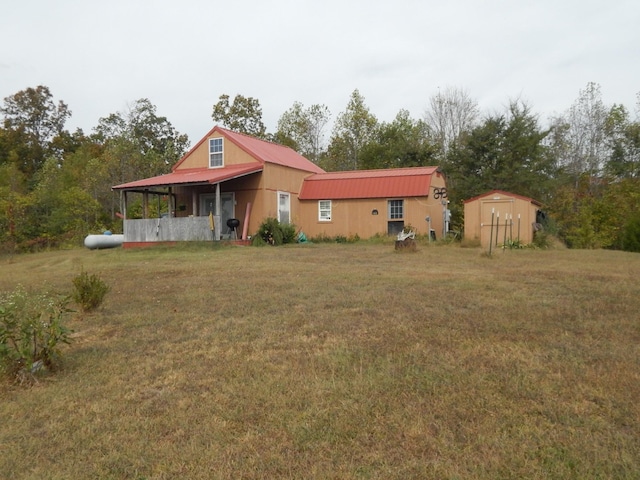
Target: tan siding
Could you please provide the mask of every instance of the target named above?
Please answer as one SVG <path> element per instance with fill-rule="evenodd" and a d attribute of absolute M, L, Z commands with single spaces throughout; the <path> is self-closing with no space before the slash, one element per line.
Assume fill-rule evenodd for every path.
<path fill-rule="evenodd" d="M 483 248 L 488 248 L 491 241 L 495 245 L 502 245 L 505 240 L 505 232 L 507 240 L 520 240 L 521 243 L 528 244 L 533 241 L 533 224 L 536 219 L 537 206 L 530 201 L 514 196 L 501 193 L 497 194 L 481 197 L 464 204 L 465 226 L 464 237 L 467 239 L 480 241 Z"/>
<path fill-rule="evenodd" d="M 295 223 L 310 237 L 322 235 L 332 237 L 340 235 L 349 237 L 357 235 L 364 239 L 379 234 L 386 235 L 388 230 L 388 199 L 358 199 L 354 200 L 332 200 L 332 220 L 328 222 L 318 221 L 318 201 L 300 201 L 300 214 Z M 426 197 L 404 199 L 404 218 L 399 220 L 404 221 L 405 226 L 411 226 L 414 231 L 419 234 L 427 234 L 428 226 L 425 217 L 430 216 L 432 221 L 431 227 L 439 238 L 442 231 L 443 207 L 439 202 Z"/>
<path fill-rule="evenodd" d="M 209 139 L 223 137 L 219 132 L 215 132 L 209 136 L 195 149 L 186 157 L 178 167 L 177 170 L 196 168 L 208 168 L 209 164 Z M 256 159 L 247 153 L 232 142 L 225 138 L 223 138 L 224 165 L 233 165 L 256 162 Z"/>
<path fill-rule="evenodd" d="M 332 218 L 330 222 L 318 221 L 318 200 L 307 200 L 299 202 L 298 214 L 293 219 L 294 223 L 309 237 L 323 236 L 334 237 L 339 235 L 349 237 L 357 235 L 361 238 L 366 239 L 378 234 L 386 235 L 388 230 L 388 217 L 387 202 L 392 198 L 362 199 L 350 199 L 336 200 L 327 198 L 332 201 Z M 428 228 L 426 217 L 430 216 L 432 221 L 431 228 L 436 232 L 437 238 L 441 237 L 443 225 L 443 206 L 440 200 L 436 200 L 431 196 L 423 197 L 404 198 L 404 220 L 405 226 L 410 226 L 419 234 L 427 234 Z M 433 188 L 441 188 L 445 186 L 445 181 L 443 176 L 439 174 L 433 176 L 431 180 Z M 373 210 L 377 210 L 378 214 L 373 214 Z"/>

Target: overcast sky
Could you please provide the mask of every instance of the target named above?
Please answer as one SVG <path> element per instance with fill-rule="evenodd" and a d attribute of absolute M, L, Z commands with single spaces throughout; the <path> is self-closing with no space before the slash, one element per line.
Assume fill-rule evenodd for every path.
<path fill-rule="evenodd" d="M 501 111 L 511 98 L 525 99 L 545 123 L 548 117 L 566 111 L 590 81 L 599 84 L 606 104 L 621 103 L 633 112 L 640 87 L 640 2 L 636 0 L 394 0 L 325 0 L 321 1 L 289 0 L 111 0 L 105 3 L 88 0 L 5 0 L 0 12 L 0 99 L 41 84 L 49 87 L 55 101 L 63 100 L 73 112 L 66 128 L 81 128 L 89 134 L 100 118 L 124 110 L 137 99 L 148 98 L 179 132 L 188 134 L 193 145 L 212 127 L 211 108 L 223 94 L 258 98 L 269 133 L 275 130 L 278 118 L 297 101 L 306 105 L 325 104 L 334 118 L 345 109 L 351 93 L 358 88 L 370 110 L 380 121 L 392 121 L 400 109 L 407 109 L 414 118 L 422 118 L 430 97 L 449 86 L 464 89 L 485 113 Z"/>

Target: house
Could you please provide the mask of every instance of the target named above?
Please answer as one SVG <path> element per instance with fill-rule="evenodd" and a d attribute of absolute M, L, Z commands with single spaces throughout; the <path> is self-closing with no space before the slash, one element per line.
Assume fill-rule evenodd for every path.
<path fill-rule="evenodd" d="M 541 203 L 533 199 L 512 193 L 498 190 L 494 190 L 464 201 L 464 239 L 479 240 L 483 248 L 488 248 L 490 244 L 499 245 L 512 241 L 517 241 L 523 244 L 533 243 L 534 232 L 539 226 L 540 215 L 545 215 L 540 211 Z"/>
<path fill-rule="evenodd" d="M 339 235 L 367 238 L 377 234 L 395 235 L 406 227 L 425 234 L 430 228 L 435 236 L 443 233 L 443 216 L 447 211 L 446 189 L 444 176 L 437 167 L 414 167 L 408 168 L 330 172 L 310 175 L 305 178 L 298 198 L 299 202 L 300 222 L 310 233 L 332 237 Z"/>
<path fill-rule="evenodd" d="M 442 231 L 446 192 L 444 175 L 435 167 L 418 167 L 414 168 L 347 172 L 327 172 L 289 148 L 215 126 L 167 174 L 114 186 L 113 190 L 121 192 L 124 222 L 124 247 L 160 242 L 232 239 L 246 239 L 257 231 L 264 218 L 273 217 L 284 223 L 293 223 L 309 237 L 321 235 L 369 237 L 377 233 L 395 233 L 408 224 L 425 234 L 427 230 Z M 130 219 L 127 210 L 134 193 L 142 197 L 142 219 Z"/>

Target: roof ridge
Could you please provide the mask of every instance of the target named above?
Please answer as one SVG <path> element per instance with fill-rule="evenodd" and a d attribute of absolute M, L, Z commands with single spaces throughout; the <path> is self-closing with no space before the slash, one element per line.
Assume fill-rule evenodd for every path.
<path fill-rule="evenodd" d="M 285 148 L 295 151 L 295 150 L 288 146 L 274 141 L 261 138 L 253 136 L 247 133 L 241 132 L 218 126 L 218 129 L 231 134 L 238 135 L 245 137 L 253 141 L 258 141 Z"/>

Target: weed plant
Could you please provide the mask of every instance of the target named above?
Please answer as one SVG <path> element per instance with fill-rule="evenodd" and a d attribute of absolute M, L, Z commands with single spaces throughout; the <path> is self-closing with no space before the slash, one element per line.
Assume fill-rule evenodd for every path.
<path fill-rule="evenodd" d="M 102 303 L 105 296 L 110 290 L 109 286 L 95 274 L 89 275 L 87 272 L 83 271 L 72 280 L 74 288 L 72 295 L 74 301 L 80 306 L 83 311 L 87 312 L 98 308 Z"/>
<path fill-rule="evenodd" d="M 33 382 L 39 372 L 53 369 L 60 358 L 60 344 L 69 343 L 70 330 L 64 324 L 65 315 L 71 312 L 67 306 L 70 299 L 47 293 L 28 293 L 21 285 L 12 291 L 0 295 L 0 371 L 3 377 L 21 384 Z"/>

